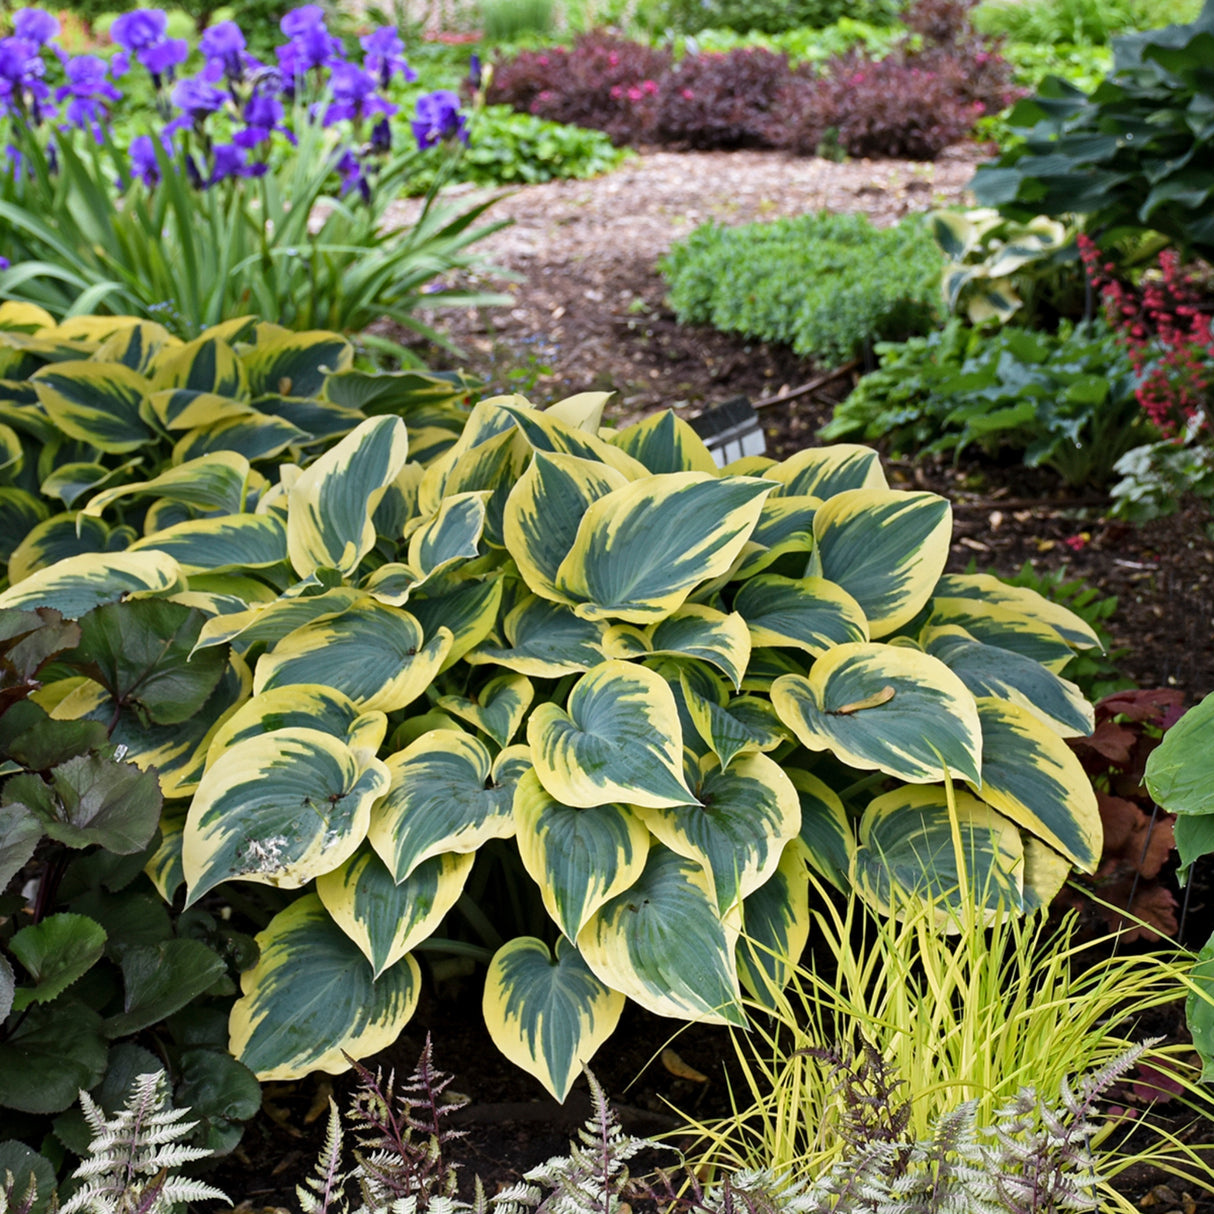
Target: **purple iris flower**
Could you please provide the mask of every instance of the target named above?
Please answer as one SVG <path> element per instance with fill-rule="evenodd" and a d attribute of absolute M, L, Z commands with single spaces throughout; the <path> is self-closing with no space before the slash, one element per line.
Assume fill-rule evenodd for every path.
<path fill-rule="evenodd" d="M 369 202 L 371 196 L 370 187 L 358 157 L 352 151 L 347 150 L 338 161 L 336 167 L 342 178 L 342 194 L 344 195 L 353 189 L 357 189 L 364 202 Z"/>
<path fill-rule="evenodd" d="M 309 4 L 287 13 L 280 22 L 280 28 L 289 39 L 288 43 L 275 49 L 280 66 L 287 79 L 294 79 L 311 69 L 320 67 L 328 63 L 342 61 L 342 48 L 339 40 L 330 35 L 325 25 L 323 10 L 319 6 Z"/>
<path fill-rule="evenodd" d="M 11 264 L 8 259 L 0 255 L 0 271 L 4 271 L 10 268 Z"/>
<path fill-rule="evenodd" d="M 240 78 L 243 73 L 246 42 L 241 29 L 233 21 L 221 21 L 208 28 L 199 41 L 199 49 L 206 59 L 208 68 L 219 67 L 219 73 L 233 80 Z"/>
<path fill-rule="evenodd" d="M 220 144 L 213 147 L 212 171 L 205 185 L 209 187 L 229 178 L 242 177 L 258 177 L 264 175 L 267 170 L 266 163 L 248 161 L 246 150 L 233 144 Z"/>
<path fill-rule="evenodd" d="M 222 108 L 227 100 L 227 93 L 196 77 L 182 79 L 174 88 L 171 95 L 172 104 L 183 113 L 167 125 L 165 131 L 170 134 L 179 129 L 201 124 L 208 115 Z"/>
<path fill-rule="evenodd" d="M 152 137 L 147 135 L 140 135 L 131 140 L 128 151 L 132 176 L 139 180 L 150 189 L 160 181 L 160 167 Z M 165 152 L 171 155 L 173 151 L 171 143 L 167 137 L 161 134 L 161 143 Z"/>
<path fill-rule="evenodd" d="M 234 143 L 242 147 L 251 148 L 267 140 L 276 129 L 289 134 L 282 124 L 283 112 L 283 105 L 271 91 L 257 88 L 243 107 L 242 116 L 247 128 L 236 133 L 233 138 Z"/>
<path fill-rule="evenodd" d="M 36 125 L 45 115 L 46 104 L 51 92 L 42 79 L 45 69 L 38 47 L 33 41 L 11 35 L 0 40 L 0 115 L 12 113 L 27 117 Z"/>
<path fill-rule="evenodd" d="M 91 130 L 97 142 L 101 141 L 101 125 L 108 116 L 108 103 L 120 100 L 122 95 L 107 78 L 108 64 L 97 56 L 81 55 L 66 62 L 64 66 L 68 83 L 57 90 L 55 96 L 59 102 L 69 99 L 62 113 L 68 127 Z"/>
<path fill-rule="evenodd" d="M 287 12 L 280 21 L 280 31 L 290 39 L 317 25 L 323 26 L 325 22 L 324 10 L 317 4 L 306 4 Z"/>
<path fill-rule="evenodd" d="M 387 88 L 393 76 L 399 73 L 404 81 L 411 82 L 417 79 L 417 73 L 408 64 L 404 57 L 404 44 L 392 27 L 384 26 L 361 38 L 360 45 L 365 52 L 364 69 L 377 78 L 380 88 Z"/>
<path fill-rule="evenodd" d="M 481 87 L 483 76 L 483 70 L 480 58 L 475 52 L 470 55 L 469 67 L 468 83 L 472 90 L 477 90 Z"/>
<path fill-rule="evenodd" d="M 466 144 L 468 138 L 465 117 L 459 113 L 460 99 L 453 90 L 438 90 L 417 99 L 416 118 L 410 123 L 420 150 L 430 147 L 455 136 Z"/>
<path fill-rule="evenodd" d="M 373 115 L 391 116 L 399 108 L 376 95 L 376 80 L 369 74 L 350 62 L 335 63 L 331 69 L 329 85 L 333 98 L 332 103 L 325 109 L 322 124 L 326 128 L 341 120 L 357 120 Z"/>
<path fill-rule="evenodd" d="M 190 50 L 185 40 L 167 38 L 167 15 L 160 9 L 139 9 L 120 15 L 110 28 L 111 39 L 125 51 L 133 53 L 158 84 L 160 76 L 171 75 L 174 68 L 185 61 Z M 129 55 L 114 57 L 111 66 L 115 76 L 123 75 L 129 64 Z"/>
<path fill-rule="evenodd" d="M 54 16 L 42 10 L 34 8 L 23 8 L 14 13 L 13 26 L 15 36 L 40 46 L 44 45 L 60 32 L 60 23 Z"/>

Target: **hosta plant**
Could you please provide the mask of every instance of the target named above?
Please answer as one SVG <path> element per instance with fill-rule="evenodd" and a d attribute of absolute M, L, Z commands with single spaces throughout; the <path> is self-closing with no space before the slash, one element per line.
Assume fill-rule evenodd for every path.
<path fill-rule="evenodd" d="M 286 458 L 302 464 L 370 414 L 389 411 L 409 417 L 416 449 L 453 443 L 462 425 L 467 382 L 461 374 L 415 371 L 371 376 L 353 368 L 354 349 L 339 333 L 294 331 L 246 317 L 210 328 L 194 341 L 185 343 L 157 324 L 132 318 L 77 317 L 59 324 L 34 304 L 0 303 L 0 558 L 15 581 L 65 555 L 124 549 L 141 535 L 184 520 L 237 512 L 269 482 L 249 466 Z M 93 508 L 82 518 L 80 508 L 92 499 Z"/>
<path fill-rule="evenodd" d="M 889 489 L 874 451 L 849 445 L 806 450 L 781 463 L 758 457 L 720 470 L 687 424 L 668 412 L 616 432 L 600 430 L 603 395 L 582 394 L 540 411 L 516 395 L 480 401 L 453 446 L 420 462 L 399 417 L 368 418 L 307 468 L 283 462 L 274 483 L 234 494 L 226 513 L 152 530 L 120 553 L 78 555 L 32 573 L 0 596 L 0 607 L 53 607 L 69 616 L 124 597 L 183 604 L 206 614 L 191 661 L 225 652 L 231 683 L 220 714 L 181 760 L 150 869 L 164 896 L 211 908 L 259 887 L 281 907 L 263 929 L 230 1019 L 231 1051 L 265 1080 L 338 1070 L 391 1042 L 411 1017 L 420 990 L 416 951 L 454 949 L 488 961 L 483 1014 L 498 1046 L 561 1099 L 631 1000 L 660 1015 L 742 1025 L 744 987 L 762 998 L 781 986 L 808 933 L 809 867 L 883 907 L 903 888 L 956 889 L 959 853 L 988 897 L 1018 908 L 1048 900 L 1072 866 L 1091 871 L 1100 856 L 1100 824 L 1092 791 L 1063 738 L 1091 730 L 1091 705 L 1055 671 L 1096 638 L 1071 612 L 986 575 L 944 575 L 952 521 L 944 498 Z M 108 720 L 122 707 L 96 679 L 41 689 L 56 719 Z M 113 497 L 91 497 L 85 514 L 105 520 Z M 151 761 L 134 735 L 129 758 Z"/>

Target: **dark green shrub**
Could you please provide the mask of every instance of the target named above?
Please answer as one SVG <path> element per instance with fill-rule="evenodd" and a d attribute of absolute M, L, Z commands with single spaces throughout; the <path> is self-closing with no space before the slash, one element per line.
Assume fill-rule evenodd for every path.
<path fill-rule="evenodd" d="M 899 339 L 930 329 L 939 308 L 936 280 L 943 260 L 920 220 L 910 219 L 888 229 L 876 229 L 864 216 L 820 214 L 731 228 L 708 223 L 674 246 L 662 262 L 662 272 L 670 287 L 670 304 L 684 323 L 697 323 L 790 345 L 796 352 L 822 362 L 842 362 L 878 340 Z"/>
<path fill-rule="evenodd" d="M 1102 322 L 1072 327 L 1064 323 L 1055 335 L 1008 326 L 995 331 L 969 328 L 955 319 L 944 330 L 900 344 L 880 345 L 881 367 L 861 380 L 855 392 L 839 405 L 821 436 L 831 439 L 886 438 L 895 452 L 960 452 L 974 442 L 991 453 L 1004 449 L 1022 451 L 1026 465 L 1051 467 L 1071 485 L 1104 485 L 1113 475 L 1113 466 L 1123 453 L 1147 440 L 1153 432 L 1134 395 L 1138 377 L 1128 357 Z"/>
<path fill-rule="evenodd" d="M 843 16 L 869 22 L 889 24 L 894 21 L 901 6 L 898 0 L 765 0 L 665 0 L 661 7 L 661 24 L 685 33 L 692 33 L 709 28 L 725 28 L 747 33 L 777 34 L 800 28 L 820 28 L 830 25 Z"/>
<path fill-rule="evenodd" d="M 1214 173 L 1214 124 L 1209 117 L 1214 98 L 1214 0 L 1208 0 L 1197 22 L 1114 39 L 1114 70 L 1089 97 L 1062 79 L 1047 78 L 1037 95 L 1018 104 L 1008 120 L 1025 141 L 978 170 L 972 186 L 977 200 L 1016 220 L 1076 213 L 1086 215 L 1089 231 L 1156 231 L 1199 255 L 1214 258 Z"/>

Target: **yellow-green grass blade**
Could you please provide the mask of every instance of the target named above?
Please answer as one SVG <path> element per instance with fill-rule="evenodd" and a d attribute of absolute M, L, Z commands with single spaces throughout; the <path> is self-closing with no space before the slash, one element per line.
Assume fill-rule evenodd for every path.
<path fill-rule="evenodd" d="M 666 682 L 655 672 L 626 662 L 607 660 L 580 678 L 568 698 L 568 711 L 553 703 L 539 704 L 528 719 L 527 736 L 536 770 L 544 789 L 563 804 L 583 808 L 619 802 L 656 807 L 697 803 L 682 777 L 682 736 L 675 697 Z"/>
<path fill-rule="evenodd" d="M 579 1073 L 615 1029 L 625 1004 L 624 995 L 607 987 L 591 972 L 575 947 L 562 937 L 557 941 L 555 959 L 541 940 L 520 936 L 503 945 L 493 957 L 484 983 L 483 1010 L 486 1026 L 496 1046 L 510 1061 L 538 1079 L 559 1102 L 563 1102 Z"/>
<path fill-rule="evenodd" d="M 242 997 L 232 1006 L 229 1050 L 264 1082 L 295 1080 L 319 1069 L 336 1075 L 349 1067 L 348 1057 L 366 1057 L 392 1044 L 414 1012 L 420 991 L 420 970 L 412 957 L 407 957 L 376 979 L 371 966 L 328 915 L 316 894 L 307 894 L 278 914 L 256 938 L 260 956 L 255 966 L 241 975 Z"/>
<path fill-rule="evenodd" d="M 956 815 L 955 824 L 948 803 L 948 791 L 942 786 L 900 788 L 872 800 L 862 816 L 854 869 L 857 888 L 869 903 L 886 914 L 909 897 L 932 898 L 956 907 L 964 890 L 983 907 L 1020 908 L 1023 873 L 1023 845 L 1015 826 L 985 803 L 960 788 L 953 792 Z"/>
<path fill-rule="evenodd" d="M 485 491 L 454 494 L 445 498 L 437 513 L 410 534 L 408 562 L 425 580 L 458 562 L 475 559 L 479 554 L 479 545 L 485 522 L 485 509 L 489 494 Z"/>
<path fill-rule="evenodd" d="M 763 754 L 748 754 L 738 758 L 724 771 L 713 757 L 701 762 L 695 781 L 695 792 L 701 804 L 661 809 L 638 808 L 638 814 L 656 838 L 671 850 L 698 863 L 710 876 L 720 912 L 728 912 L 771 878 L 786 844 L 797 835 L 802 822 L 796 788 L 776 763 Z"/>
<path fill-rule="evenodd" d="M 287 555 L 286 530 L 281 520 L 274 515 L 230 514 L 222 517 L 192 520 L 169 527 L 131 545 L 129 551 L 133 552 L 154 549 L 171 555 L 186 575 L 229 569 L 262 569 L 285 563 Z"/>
<path fill-rule="evenodd" d="M 298 478 L 289 490 L 288 543 L 291 561 L 301 578 L 323 568 L 334 568 L 345 574 L 351 573 L 376 542 L 372 516 L 381 497 L 406 464 L 408 449 L 405 427 L 399 418 L 383 416 L 366 420 L 312 464 Z"/>
<path fill-rule="evenodd" d="M 888 635 L 912 620 L 929 599 L 947 561 L 952 529 L 951 508 L 946 500 L 934 494 L 880 489 L 854 489 L 835 494 L 814 515 L 815 572 L 841 586 L 858 602 L 868 620 L 872 638 Z"/>
<path fill-rule="evenodd" d="M 937 597 L 931 598 L 930 613 L 922 632 L 930 636 L 938 629 L 949 626 L 958 627 L 977 641 L 1022 655 L 1039 663 L 1057 675 L 1073 658 L 1073 650 L 1052 624 L 1000 603 L 988 603 L 968 598 Z"/>
<path fill-rule="evenodd" d="M 539 887 L 546 910 L 568 939 L 574 940 L 585 923 L 603 904 L 632 885 L 643 873 L 650 843 L 649 832 L 638 813 L 624 804 L 610 804 L 587 809 L 572 808 L 557 801 L 544 790 L 533 770 L 525 773 L 516 786 L 513 809 L 517 828 L 516 842 L 525 868 Z"/>
<path fill-rule="evenodd" d="M 611 435 L 610 441 L 654 474 L 694 471 L 716 476 L 720 475 L 716 462 L 700 437 L 690 425 L 671 410 L 664 410 Z"/>
<path fill-rule="evenodd" d="M 386 761 L 391 783 L 386 794 L 373 810 L 367 839 L 398 881 L 404 881 L 421 862 L 445 852 L 474 853 L 490 838 L 509 838 L 516 832 L 511 804 L 521 771 L 517 762 L 526 748 L 514 747 L 502 752 L 494 764 L 485 745 L 470 735 L 447 728 L 428 731 Z"/>
<path fill-rule="evenodd" d="M 82 360 L 70 360 L 44 366 L 30 378 L 40 404 L 59 430 L 104 452 L 118 454 L 134 451 L 148 443 L 154 436 L 140 413 L 149 389 L 149 382 L 139 373 L 120 363 L 104 363 Z"/>
<path fill-rule="evenodd" d="M 854 444 L 837 444 L 826 447 L 807 448 L 759 473 L 764 478 L 778 482 L 777 496 L 812 496 L 824 500 L 846 491 L 864 489 L 887 489 L 887 482 L 881 467 L 878 453 L 872 448 Z"/>
<path fill-rule="evenodd" d="M 240 706 L 213 738 L 208 754 L 208 763 L 213 764 L 223 752 L 240 742 L 285 728 L 308 728 L 318 730 L 340 740 L 347 741 L 356 723 L 362 720 L 360 709 L 342 692 L 327 685 L 294 684 L 260 693 Z M 386 730 L 386 718 L 382 713 L 364 714 L 382 723 L 381 736 Z"/>
<path fill-rule="evenodd" d="M 682 1019 L 743 1026 L 745 1022 L 736 968 L 737 916 L 720 917 L 711 880 L 700 866 L 657 843 L 651 848 L 644 872 L 633 886 L 604 905 L 583 928 L 576 943 L 588 966 L 606 986 L 619 991 L 653 1013 Z"/>
<path fill-rule="evenodd" d="M 808 890 L 803 844 L 797 839 L 787 844 L 770 879 L 746 898 L 743 905 L 743 930 L 737 944 L 737 966 L 741 983 L 756 1000 L 768 1007 L 775 1007 L 775 996 L 787 986 L 808 940 L 810 925 Z"/>
<path fill-rule="evenodd" d="M 437 706 L 468 722 L 486 734 L 500 747 L 508 746 L 522 725 L 534 697 L 534 689 L 530 680 L 522 675 L 510 673 L 492 678 L 470 697 L 455 695 L 441 696 Z"/>
<path fill-rule="evenodd" d="M 628 483 L 624 475 L 599 462 L 571 456 L 538 452 L 507 498 L 503 520 L 504 542 L 526 583 L 534 593 L 558 603 L 571 604 L 576 601 L 556 586 L 557 573 L 576 542 L 580 524 L 591 504 Z"/>
<path fill-rule="evenodd" d="M 961 598 L 978 600 L 985 604 L 998 604 L 1050 625 L 1069 645 L 1077 649 L 1100 648 L 1099 639 L 1093 629 L 1083 619 L 1060 603 L 1056 603 L 1028 587 L 1013 586 L 990 574 L 947 574 L 940 578 L 933 594 L 941 598 Z"/>
<path fill-rule="evenodd" d="M 484 644 L 466 654 L 469 664 L 494 664 L 533 678 L 557 678 L 586 671 L 603 661 L 606 622 L 581 619 L 567 608 L 532 595 L 525 598 L 509 611 L 503 623 L 507 646 Z"/>
<path fill-rule="evenodd" d="M 813 496 L 769 496 L 764 502 L 759 521 L 750 538 L 750 542 L 743 558 L 732 575 L 735 580 L 749 579 L 789 554 L 803 555 L 803 564 L 807 565 L 814 545 L 813 530 L 813 519 L 823 500 Z"/>
<path fill-rule="evenodd" d="M 310 398 L 319 396 L 329 375 L 347 370 L 353 365 L 354 352 L 351 343 L 339 334 L 322 330 L 298 331 L 260 325 L 257 331 L 257 340 L 240 354 L 248 380 L 250 394 L 255 398 L 266 394 L 290 397 Z"/>
<path fill-rule="evenodd" d="M 1094 729 L 1094 708 L 1075 684 L 1062 678 L 1035 660 L 1007 649 L 975 641 L 959 626 L 924 628 L 920 638 L 926 651 L 942 661 L 959 676 L 975 697 L 992 696 L 1014 703 L 1030 712 L 1061 737 L 1086 736 Z"/>
<path fill-rule="evenodd" d="M 850 887 L 856 847 L 855 833 L 841 798 L 831 787 L 810 773 L 800 769 L 789 769 L 786 773 L 797 791 L 801 814 L 800 840 L 804 848 L 804 856 L 813 867 L 839 890 L 845 893 Z"/>
<path fill-rule="evenodd" d="M 745 618 L 752 646 L 798 648 L 816 657 L 838 644 L 869 641 L 869 623 L 859 603 L 839 585 L 822 577 L 791 578 L 765 573 L 754 577 L 741 587 L 734 601 L 734 609 Z"/>
<path fill-rule="evenodd" d="M 373 804 L 387 792 L 391 778 L 387 767 L 377 759 L 357 756 L 344 742 L 317 729 L 289 728 L 250 738 L 224 751 L 205 773 L 188 812 L 183 855 L 190 904 L 224 880 L 239 879 L 296 889 L 345 862 L 367 835 Z"/>
<path fill-rule="evenodd" d="M 975 699 L 958 677 L 939 660 L 907 647 L 873 643 L 839 645 L 816 660 L 807 677 L 784 675 L 771 686 L 771 698 L 779 717 L 810 751 L 830 751 L 845 764 L 864 770 L 879 770 L 915 784 L 936 782 L 950 773 L 978 782 L 981 778 L 981 732 Z"/>
<path fill-rule="evenodd" d="M 762 501 L 773 487 L 766 482 L 745 478 L 717 478 L 704 473 L 686 472 L 650 476 L 617 490 L 591 504 L 580 523 L 575 544 L 557 571 L 556 588 L 577 602 L 576 612 L 588 618 L 612 618 L 634 623 L 653 623 L 675 612 L 697 585 L 725 574 L 740 553 L 758 519 Z"/>
<path fill-rule="evenodd" d="M 421 625 L 410 613 L 368 600 L 339 615 L 305 624 L 287 635 L 258 659 L 255 669 L 254 693 L 291 684 L 327 684 L 345 693 L 361 709 L 391 712 L 405 707 L 430 687 L 452 642 L 451 632 L 441 627 L 433 637 L 424 638 Z"/>
<path fill-rule="evenodd" d="M 1005 816 L 1058 851 L 1084 872 L 1093 873 L 1099 864 L 1103 841 L 1103 830 L 1095 793 L 1090 780 L 1072 749 L 1028 710 L 1002 700 L 986 697 L 977 700 L 983 735 L 981 786 L 974 785 L 975 793 Z"/>
<path fill-rule="evenodd" d="M 432 636 L 441 631 L 448 631 L 453 639 L 439 667 L 440 673 L 453 666 L 489 637 L 497 621 L 504 590 L 504 581 L 500 576 L 474 577 L 441 574 L 426 583 L 410 600 L 411 613 L 421 626 L 424 635 Z"/>
<path fill-rule="evenodd" d="M 319 594 L 307 597 L 288 595 L 280 596 L 269 602 L 255 602 L 243 611 L 227 613 L 207 621 L 199 635 L 198 649 L 234 641 L 242 651 L 257 643 L 275 643 L 305 625 L 336 617 L 357 603 L 366 601 L 366 596 L 352 587 L 340 586 Z"/>
<path fill-rule="evenodd" d="M 206 332 L 193 340 L 167 351 L 155 360 L 154 372 L 151 377 L 153 390 L 179 389 L 194 393 L 207 393 L 226 398 L 247 398 L 250 386 L 247 371 L 230 343 L 213 332 Z"/>
<path fill-rule="evenodd" d="M 85 553 L 63 559 L 54 565 L 32 571 L 22 581 L 0 594 L 0 608 L 18 609 L 53 608 L 69 619 L 77 619 L 95 607 L 138 592 L 164 595 L 184 586 L 180 568 L 171 557 L 160 551 L 141 552 Z"/>
<path fill-rule="evenodd" d="M 446 854 L 434 856 L 420 864 L 399 885 L 374 850 L 364 843 L 340 868 L 317 877 L 316 892 L 332 918 L 371 963 L 376 980 L 431 934 L 460 897 L 475 859 L 474 854 Z"/>

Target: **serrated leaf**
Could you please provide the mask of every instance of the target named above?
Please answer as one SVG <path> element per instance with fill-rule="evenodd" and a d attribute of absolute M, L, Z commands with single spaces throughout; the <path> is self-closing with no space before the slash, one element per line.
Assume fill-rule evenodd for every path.
<path fill-rule="evenodd" d="M 18 930 L 9 942 L 10 953 L 23 965 L 34 985 L 17 989 L 13 1002 L 15 1011 L 21 1011 L 33 1003 L 45 1003 L 54 999 L 74 983 L 102 957 L 107 937 L 105 930 L 90 918 L 82 914 L 59 913 Z"/>

